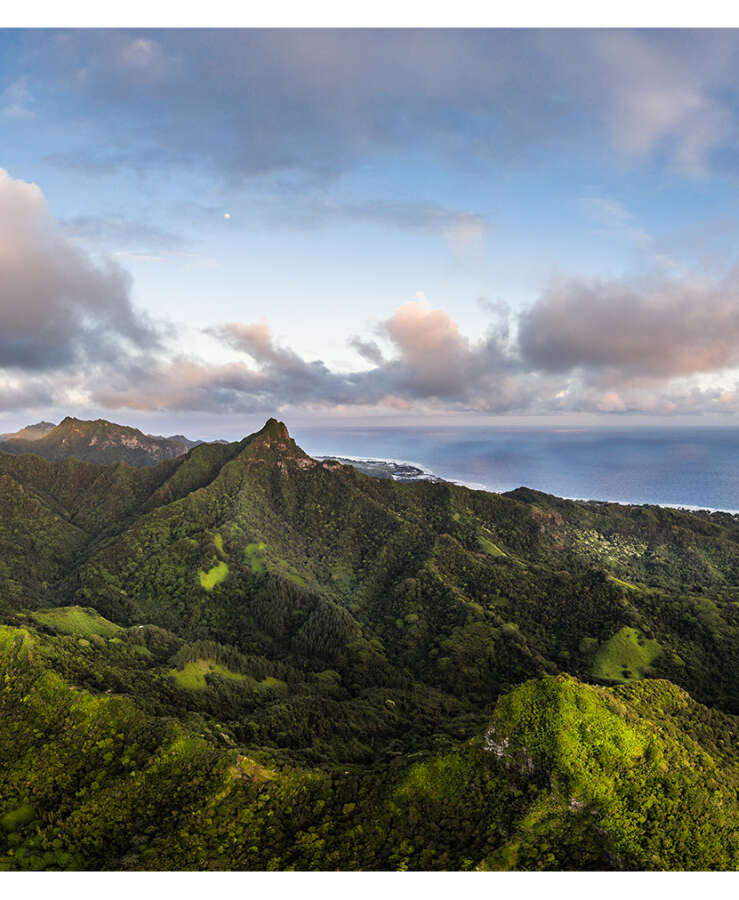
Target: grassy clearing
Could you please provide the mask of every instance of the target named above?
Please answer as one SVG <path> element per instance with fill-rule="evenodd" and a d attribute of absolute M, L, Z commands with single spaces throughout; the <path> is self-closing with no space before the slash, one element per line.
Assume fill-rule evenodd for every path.
<path fill-rule="evenodd" d="M 644 670 L 661 654 L 661 647 L 655 639 L 648 639 L 636 628 L 624 627 L 601 646 L 594 658 L 593 673 L 595 677 L 622 682 L 638 680 L 644 678 Z"/>
<path fill-rule="evenodd" d="M 507 555 L 507 554 L 491 541 L 485 537 L 479 536 L 479 541 L 486 553 L 492 556 L 503 557 Z"/>
<path fill-rule="evenodd" d="M 203 570 L 199 570 L 199 577 L 201 586 L 207 591 L 211 591 L 215 586 L 223 582 L 229 573 L 229 565 L 223 561 L 219 561 L 217 565 L 212 568 L 207 572 Z"/>
<path fill-rule="evenodd" d="M 104 638 L 110 638 L 123 631 L 121 627 L 104 618 L 94 608 L 84 608 L 77 606 L 68 606 L 32 612 L 30 617 L 39 624 L 54 627 L 64 633 L 84 636 L 98 635 Z"/>
<path fill-rule="evenodd" d="M 252 573 L 257 574 L 262 574 L 265 570 L 265 566 L 262 557 L 263 552 L 266 548 L 265 543 L 261 541 L 248 544 L 244 549 L 244 553 L 251 569 Z"/>
<path fill-rule="evenodd" d="M 222 537 L 220 533 L 216 533 L 214 536 L 214 543 L 219 554 L 223 557 L 225 554 L 223 545 L 223 541 Z"/>
<path fill-rule="evenodd" d="M 211 659 L 200 659 L 188 663 L 181 669 L 173 669 L 168 673 L 175 680 L 179 687 L 190 690 L 201 690 L 207 687 L 206 675 L 215 674 L 222 678 L 244 683 L 248 687 L 258 691 L 270 690 L 280 693 L 287 693 L 287 682 L 269 676 L 258 682 L 248 675 L 232 671 L 226 666 Z"/>
<path fill-rule="evenodd" d="M 247 676 L 230 670 L 225 666 L 212 660 L 197 660 L 186 664 L 184 668 L 179 670 L 173 670 L 169 673 L 175 680 L 179 687 L 192 690 L 200 690 L 206 688 L 206 674 L 216 674 L 223 678 L 235 681 L 249 681 Z"/>

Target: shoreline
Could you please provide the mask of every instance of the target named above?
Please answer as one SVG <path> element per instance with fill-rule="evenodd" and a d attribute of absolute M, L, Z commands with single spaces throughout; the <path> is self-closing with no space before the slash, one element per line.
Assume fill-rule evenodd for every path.
<path fill-rule="evenodd" d="M 421 481 L 433 481 L 454 484 L 469 489 L 501 494 L 509 493 L 510 491 L 495 490 L 484 484 L 454 480 L 440 476 L 419 462 L 389 458 L 332 454 L 328 455 L 316 454 L 311 457 L 318 460 L 334 460 L 351 464 L 360 463 L 384 465 L 400 468 L 407 467 L 417 470 L 419 474 L 406 477 L 399 477 L 391 473 L 385 476 L 365 471 L 371 477 L 385 477 L 392 480 L 410 483 Z M 694 513 L 698 512 L 717 513 L 739 516 L 739 509 L 718 508 L 685 503 L 661 503 L 653 501 L 629 501 L 597 498 L 560 496 L 559 498 L 578 502 L 614 504 L 625 506 L 650 506 Z M 517 487 L 525 487 L 555 496 L 548 491 L 528 485 L 520 485 Z"/>

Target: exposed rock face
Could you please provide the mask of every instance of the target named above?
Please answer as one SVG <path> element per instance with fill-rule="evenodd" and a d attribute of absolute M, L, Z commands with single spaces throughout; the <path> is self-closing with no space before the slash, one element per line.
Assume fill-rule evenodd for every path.
<path fill-rule="evenodd" d="M 536 766 L 532 757 L 526 747 L 512 744 L 510 738 L 500 734 L 492 723 L 484 735 L 485 749 L 503 761 L 507 769 L 518 769 L 522 775 L 533 774 L 536 770 Z"/>

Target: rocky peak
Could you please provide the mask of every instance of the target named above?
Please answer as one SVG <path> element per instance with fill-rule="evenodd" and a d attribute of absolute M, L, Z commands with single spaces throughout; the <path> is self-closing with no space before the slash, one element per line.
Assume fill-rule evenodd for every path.
<path fill-rule="evenodd" d="M 287 427 L 284 423 L 273 418 L 269 418 L 263 427 L 258 433 L 259 436 L 271 440 L 269 441 L 287 442 L 291 440 Z"/>
<path fill-rule="evenodd" d="M 242 458 L 250 464 L 276 465 L 286 474 L 288 465 L 303 469 L 317 465 L 295 442 L 290 436 L 286 424 L 271 417 L 260 430 L 244 440 L 243 445 Z"/>

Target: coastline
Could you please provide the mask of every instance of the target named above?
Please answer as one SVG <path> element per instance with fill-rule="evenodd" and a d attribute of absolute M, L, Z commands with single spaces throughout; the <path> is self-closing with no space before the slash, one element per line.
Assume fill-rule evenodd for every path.
<path fill-rule="evenodd" d="M 408 467 L 417 470 L 418 474 L 408 477 L 400 477 L 390 473 L 386 477 L 365 470 L 370 477 L 385 477 L 393 480 L 409 483 L 420 481 L 431 481 L 454 484 L 472 490 L 504 494 L 510 492 L 496 490 L 485 484 L 457 480 L 440 476 L 423 464 L 416 461 L 402 460 L 394 458 L 359 456 L 344 454 L 311 454 L 312 458 L 319 460 L 335 460 L 352 464 L 357 463 L 378 464 L 400 468 Z M 716 513 L 739 516 L 739 509 L 730 509 L 683 503 L 661 503 L 653 501 L 634 502 L 621 500 L 587 497 L 562 496 L 561 499 L 579 502 L 616 504 L 624 506 L 651 506 L 693 513 L 699 512 Z M 519 485 L 546 493 L 550 492 L 528 485 Z"/>

